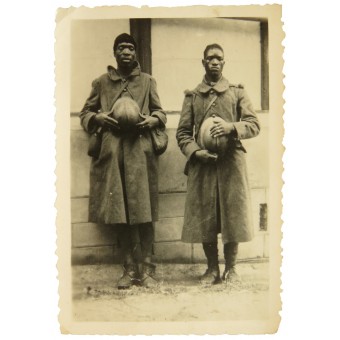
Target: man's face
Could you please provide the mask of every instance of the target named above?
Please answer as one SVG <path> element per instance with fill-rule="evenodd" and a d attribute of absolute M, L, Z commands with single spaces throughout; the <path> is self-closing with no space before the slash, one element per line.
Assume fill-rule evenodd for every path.
<path fill-rule="evenodd" d="M 133 64 L 136 58 L 136 53 L 134 45 L 131 43 L 127 43 L 123 42 L 119 44 L 118 43 L 116 50 L 114 51 L 114 55 L 116 59 L 117 63 L 119 67 L 131 67 Z"/>
<path fill-rule="evenodd" d="M 225 63 L 224 59 L 224 55 L 222 51 L 217 48 L 213 48 L 208 50 L 206 54 L 205 59 L 202 60 L 202 63 L 208 76 L 215 78 L 219 77 L 222 73 L 223 67 Z"/>

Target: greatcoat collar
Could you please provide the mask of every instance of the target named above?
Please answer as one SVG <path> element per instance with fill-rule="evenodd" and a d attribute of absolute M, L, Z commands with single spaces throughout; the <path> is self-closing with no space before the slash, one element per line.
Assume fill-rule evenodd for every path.
<path fill-rule="evenodd" d="M 139 76 L 141 72 L 140 66 L 137 60 L 135 66 L 132 71 L 126 78 L 121 75 L 118 71 L 117 69 L 110 65 L 107 68 L 109 78 L 114 81 L 123 80 L 128 79 L 135 76 Z"/>
<path fill-rule="evenodd" d="M 212 90 L 216 91 L 218 93 L 222 93 L 226 91 L 229 87 L 229 83 L 227 79 L 222 76 L 218 82 L 214 85 L 209 85 L 204 77 L 203 81 L 197 86 L 196 91 L 197 91 L 204 94 Z"/>

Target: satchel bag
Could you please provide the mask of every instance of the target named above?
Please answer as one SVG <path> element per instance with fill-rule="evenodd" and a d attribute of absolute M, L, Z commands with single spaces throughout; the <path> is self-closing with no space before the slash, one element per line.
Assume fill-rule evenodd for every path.
<path fill-rule="evenodd" d="M 161 128 L 157 127 L 155 128 L 150 130 L 152 142 L 154 151 L 156 155 L 160 155 L 164 153 L 166 151 L 168 144 L 168 136 L 165 131 L 165 128 Z"/>
<path fill-rule="evenodd" d="M 96 159 L 98 158 L 101 150 L 102 140 L 103 131 L 102 127 L 99 127 L 96 132 L 90 135 L 88 147 L 88 155 Z M 129 82 L 125 82 L 119 91 L 114 98 L 113 101 L 112 107 L 110 111 L 110 115 L 113 111 L 113 106 L 120 96 L 123 90 L 127 87 L 128 83 Z"/>

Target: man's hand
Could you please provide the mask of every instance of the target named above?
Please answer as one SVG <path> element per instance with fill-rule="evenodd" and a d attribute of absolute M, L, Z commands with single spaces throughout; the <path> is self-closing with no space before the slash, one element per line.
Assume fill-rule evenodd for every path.
<path fill-rule="evenodd" d="M 103 113 L 99 113 L 94 116 L 95 118 L 96 123 L 102 127 L 110 128 L 110 129 L 118 131 L 120 128 L 119 124 L 117 120 L 109 116 L 110 113 L 108 112 L 101 112 Z"/>
<path fill-rule="evenodd" d="M 226 121 L 219 117 L 217 117 L 213 119 L 214 125 L 210 130 L 210 133 L 213 138 L 218 137 L 224 135 L 229 135 L 234 129 L 234 125 L 231 123 Z"/>
<path fill-rule="evenodd" d="M 207 150 L 199 150 L 195 152 L 195 156 L 200 162 L 207 163 L 212 161 L 216 161 L 218 156 L 214 153 L 211 153 Z"/>
<path fill-rule="evenodd" d="M 141 115 L 141 116 L 143 119 L 143 121 L 135 125 L 140 129 L 143 130 L 147 129 L 151 129 L 157 127 L 159 124 L 159 119 L 156 117 L 154 117 L 146 115 Z"/>

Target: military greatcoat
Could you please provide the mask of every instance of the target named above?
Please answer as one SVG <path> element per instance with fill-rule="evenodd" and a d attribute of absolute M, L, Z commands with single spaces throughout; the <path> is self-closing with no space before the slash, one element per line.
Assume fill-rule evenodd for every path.
<path fill-rule="evenodd" d="M 101 150 L 98 159 L 92 158 L 90 177 L 89 221 L 106 224 L 123 224 L 127 223 L 131 225 L 155 221 L 158 217 L 158 160 L 153 150 L 150 132 L 121 132 L 103 131 Z M 149 75 L 140 71 L 138 64 L 127 79 L 123 79 L 116 69 L 109 65 L 108 72 L 93 81 L 92 90 L 80 114 L 81 123 L 86 132 L 92 133 L 99 129 L 92 117 L 99 111 L 108 113 L 113 105 L 113 100 L 125 81 L 129 81 L 127 86 L 120 96 L 130 96 L 138 103 L 141 113 L 157 117 L 161 126 L 166 124 L 166 116 L 161 107 L 159 97 L 157 93 L 155 80 Z"/>
<path fill-rule="evenodd" d="M 222 234 L 222 243 L 233 242 L 241 242 L 250 241 L 253 236 L 253 231 L 251 215 L 250 194 L 246 167 L 245 150 L 241 143 L 242 139 L 255 137 L 260 132 L 260 125 L 247 94 L 243 87 L 230 84 L 223 76 L 215 85 L 211 86 L 204 80 L 193 90 L 186 93 L 176 136 L 181 151 L 187 158 L 186 172 L 188 176 L 184 223 L 182 234 L 182 241 L 195 243 L 208 242 L 215 242 L 218 232 Z M 213 115 L 218 116 L 228 122 L 232 122 L 236 130 L 229 138 L 229 146 L 227 152 L 219 155 L 216 162 L 203 163 L 193 157 L 193 153 L 202 148 L 198 141 L 199 130 L 203 120 Z"/>

